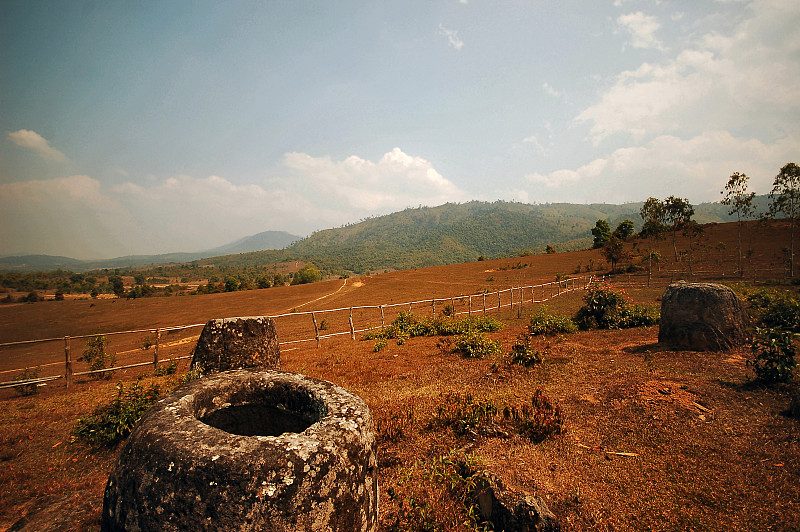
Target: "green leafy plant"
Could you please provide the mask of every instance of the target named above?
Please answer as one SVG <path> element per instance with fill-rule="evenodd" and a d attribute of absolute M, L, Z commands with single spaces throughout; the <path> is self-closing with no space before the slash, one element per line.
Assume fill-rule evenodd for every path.
<path fill-rule="evenodd" d="M 35 395 L 38 391 L 38 384 L 34 382 L 35 383 L 27 383 L 15 385 L 13 388 L 18 395 L 26 396 Z M 33 380 L 37 379 L 39 376 L 40 370 L 39 366 L 34 368 L 27 368 L 21 373 L 14 377 L 13 381 L 21 382 Z"/>
<path fill-rule="evenodd" d="M 756 328 L 752 348 L 756 359 L 747 361 L 747 366 L 751 368 L 756 375 L 756 379 L 766 382 L 786 382 L 790 380 L 797 365 L 795 358 L 796 350 L 795 342 L 800 335 L 791 331 L 767 328 Z"/>
<path fill-rule="evenodd" d="M 528 328 L 530 335 L 540 335 L 551 336 L 568 333 L 572 333 L 577 331 L 578 327 L 570 317 L 566 316 L 549 314 L 546 306 L 542 305 L 536 313 L 530 317 Z"/>
<path fill-rule="evenodd" d="M 183 384 L 199 379 L 203 376 L 205 371 L 203 367 L 199 365 L 195 365 L 188 370 L 187 373 L 182 376 L 179 381 L 179 384 Z"/>
<path fill-rule="evenodd" d="M 394 507 L 387 517 L 392 530 L 437 532 L 447 530 L 459 530 L 482 531 L 493 530 L 492 525 L 481 517 L 478 501 L 478 495 L 491 488 L 493 484 L 491 477 L 487 475 L 479 455 L 452 450 L 428 460 L 418 460 L 411 465 L 400 470 L 400 477 L 397 487 L 387 489 L 387 496 Z"/>
<path fill-rule="evenodd" d="M 544 357 L 544 354 L 532 346 L 532 338 L 530 334 L 524 333 L 520 333 L 511 349 L 510 357 L 511 363 L 527 367 L 531 367 L 542 362 Z"/>
<path fill-rule="evenodd" d="M 160 390 L 157 384 L 146 389 L 142 387 L 140 382 L 135 382 L 127 388 L 120 382 L 117 386 L 117 396 L 109 404 L 98 407 L 91 415 L 79 418 L 73 433 L 78 437 L 94 445 L 114 446 L 127 437 L 143 414 L 160 396 Z"/>
<path fill-rule="evenodd" d="M 178 368 L 178 361 L 173 359 L 169 364 L 157 366 L 154 372 L 154 376 L 161 376 L 172 375 L 176 373 Z"/>
<path fill-rule="evenodd" d="M 472 317 L 464 317 L 459 319 L 443 317 L 433 318 L 421 317 L 411 313 L 401 312 L 388 327 L 365 333 L 361 338 L 366 340 L 379 339 L 395 339 L 402 340 L 401 345 L 409 338 L 423 336 L 427 337 L 440 335 L 444 336 L 464 334 L 469 331 L 492 332 L 499 330 L 503 327 L 502 322 L 488 316 Z"/>
<path fill-rule="evenodd" d="M 577 312 L 574 320 L 580 329 L 618 329 L 652 325 L 658 323 L 659 313 L 655 307 L 642 306 L 632 304 L 632 300 L 623 289 L 616 288 L 610 284 L 605 282 L 590 286 L 584 299 L 584 305 Z"/>
<path fill-rule="evenodd" d="M 387 346 L 387 342 L 386 339 L 378 339 L 373 349 L 374 352 L 379 352 Z"/>
<path fill-rule="evenodd" d="M 111 353 L 107 351 L 108 340 L 102 336 L 96 336 L 87 340 L 86 347 L 82 355 L 78 360 L 87 362 L 91 371 L 98 372 L 93 374 L 94 377 L 100 379 L 110 379 L 113 374 L 111 371 L 100 371 L 114 366 L 116 362 L 116 353 Z"/>
<path fill-rule="evenodd" d="M 484 333 L 476 331 L 469 331 L 454 338 L 453 347 L 453 352 L 460 353 L 463 357 L 481 359 L 501 354 L 501 348 L 499 343 L 488 338 Z"/>

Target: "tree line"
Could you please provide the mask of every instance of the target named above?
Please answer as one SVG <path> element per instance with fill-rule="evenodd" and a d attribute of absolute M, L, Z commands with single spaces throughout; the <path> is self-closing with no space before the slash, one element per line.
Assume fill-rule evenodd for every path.
<path fill-rule="evenodd" d="M 639 213 L 642 220 L 642 229 L 635 235 L 634 223 L 631 219 L 622 220 L 613 232 L 607 220 L 599 218 L 591 230 L 594 248 L 602 249 L 604 255 L 611 265 L 611 270 L 615 271 L 619 262 L 630 258 L 630 253 L 624 245 L 625 241 L 634 236 L 654 241 L 652 248 L 647 250 L 648 270 L 652 270 L 652 262 L 660 260 L 660 255 L 654 251 L 655 241 L 671 233 L 675 262 L 679 260 L 677 237 L 679 232 L 688 238 L 689 247 L 687 251 L 690 269 L 695 240 L 703 231 L 694 219 L 694 206 L 686 199 L 672 195 L 662 200 L 651 196 L 644 202 Z M 743 256 L 742 233 L 743 223 L 746 219 L 759 218 L 764 221 L 772 219 L 787 218 L 791 226 L 788 250 L 788 271 L 790 278 L 794 278 L 794 234 L 800 211 L 800 167 L 792 162 L 784 165 L 774 179 L 766 212 L 757 213 L 754 203 L 756 193 L 748 190 L 749 177 L 745 173 L 733 172 L 722 190 L 722 204 L 729 207 L 728 216 L 735 216 L 738 227 L 738 272 L 743 275 Z"/>

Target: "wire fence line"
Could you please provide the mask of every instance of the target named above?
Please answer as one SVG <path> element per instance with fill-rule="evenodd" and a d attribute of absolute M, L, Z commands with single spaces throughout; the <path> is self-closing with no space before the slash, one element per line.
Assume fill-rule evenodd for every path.
<path fill-rule="evenodd" d="M 318 347 L 322 340 L 349 335 L 354 340 L 358 334 L 384 327 L 403 311 L 429 312 L 434 316 L 447 312 L 452 316 L 499 311 L 508 307 L 520 317 L 525 304 L 545 302 L 562 294 L 584 288 L 593 282 L 613 278 L 615 284 L 634 286 L 665 286 L 677 280 L 697 281 L 762 282 L 788 282 L 786 268 L 765 268 L 726 273 L 722 271 L 664 270 L 625 273 L 612 276 L 589 274 L 569 277 L 551 282 L 481 293 L 390 304 L 359 306 L 290 313 L 268 316 L 275 320 L 281 347 L 315 341 Z M 71 385 L 74 378 L 151 365 L 155 370 L 161 364 L 177 362 L 191 358 L 193 349 L 204 323 L 101 333 L 0 343 L 3 365 L 16 368 L 0 370 L 0 389 L 39 385 L 63 379 L 67 387 Z M 72 341 L 95 338 L 99 336 L 107 337 L 109 351 L 126 358 L 126 364 L 97 370 L 86 369 L 89 364 L 80 357 L 74 359 L 72 355 Z M 53 348 L 52 344 L 63 342 L 63 357 L 58 360 L 60 348 Z M 8 375 L 15 373 L 17 378 L 8 382 Z M 35 375 L 27 374 L 35 367 Z M 31 364 L 31 359 L 41 362 Z"/>
<path fill-rule="evenodd" d="M 173 363 L 190 358 L 199 333 L 196 329 L 204 327 L 205 323 L 120 331 L 1 343 L 0 348 L 8 365 L 18 364 L 15 369 L 0 370 L 0 389 L 39 385 L 63 379 L 66 387 L 71 386 L 76 377 L 94 375 L 150 365 L 155 369 L 161 364 Z M 430 313 L 434 318 L 438 315 L 452 316 L 482 314 L 509 309 L 520 317 L 526 304 L 541 303 L 563 294 L 586 288 L 591 283 L 606 276 L 582 275 L 540 284 L 509 288 L 498 291 L 398 303 L 347 307 L 300 312 L 293 312 L 269 316 L 275 321 L 281 347 L 315 341 L 318 348 L 323 340 L 348 335 L 354 340 L 358 334 L 385 327 L 402 312 Z M 91 370 L 82 356 L 75 358 L 73 354 L 73 341 L 92 339 L 103 336 L 108 343 L 107 350 L 125 358 L 128 363 L 107 368 Z M 18 373 L 15 380 L 4 380 L 3 375 Z M 25 375 L 35 367 L 36 375 Z M 54 348 L 54 344 L 63 343 L 63 348 Z M 30 364 L 29 360 L 39 360 L 40 364 Z M 63 351 L 63 358 L 59 361 L 58 351 Z"/>

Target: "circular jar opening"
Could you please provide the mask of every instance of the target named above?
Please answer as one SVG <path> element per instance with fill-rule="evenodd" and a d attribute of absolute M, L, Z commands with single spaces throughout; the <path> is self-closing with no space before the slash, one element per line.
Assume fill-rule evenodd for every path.
<path fill-rule="evenodd" d="M 273 406 L 261 404 L 243 404 L 219 409 L 211 412 L 202 417 L 201 421 L 211 426 L 229 433 L 244 436 L 279 436 L 287 432 L 294 433 L 302 432 L 314 423 L 295 413 Z"/>
<path fill-rule="evenodd" d="M 197 397 L 195 403 L 195 414 L 198 420 L 208 425 L 231 434 L 243 436 L 279 436 L 286 433 L 301 433 L 327 415 L 326 405 L 310 391 L 296 384 L 287 382 L 271 382 L 264 386 L 244 385 L 237 389 L 228 390 L 222 395 Z"/>

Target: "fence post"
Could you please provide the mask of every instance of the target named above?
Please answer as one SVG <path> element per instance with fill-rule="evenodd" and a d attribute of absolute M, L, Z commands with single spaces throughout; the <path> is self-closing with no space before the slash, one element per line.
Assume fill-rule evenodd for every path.
<path fill-rule="evenodd" d="M 486 312 L 486 293 L 484 292 L 482 296 L 483 298 L 483 313 L 485 316 Z"/>
<path fill-rule="evenodd" d="M 157 368 L 159 361 L 159 352 L 160 340 L 161 328 L 155 330 L 156 336 L 154 354 L 154 359 L 153 361 L 154 369 Z"/>
<path fill-rule="evenodd" d="M 436 316 L 436 300 L 434 297 L 432 300 L 432 309 L 433 317 L 435 320 Z"/>
<path fill-rule="evenodd" d="M 514 292 L 513 285 L 510 289 L 510 311 L 512 314 L 513 317 L 514 303 Z"/>
<path fill-rule="evenodd" d="M 384 314 L 383 305 L 379 305 L 379 307 L 381 315 L 381 326 L 384 327 L 385 327 L 385 323 Z"/>
<path fill-rule="evenodd" d="M 502 291 L 500 290 L 498 290 L 498 312 L 500 311 L 502 307 L 501 302 L 501 297 Z"/>
<path fill-rule="evenodd" d="M 312 312 L 311 314 L 315 332 L 315 337 L 317 344 L 318 349 L 320 346 L 320 341 L 318 325 L 315 316 L 316 315 Z"/>
<path fill-rule="evenodd" d="M 72 379 L 73 371 L 71 357 L 70 339 L 69 335 L 64 337 L 65 349 L 65 379 L 66 387 L 69 388 L 72 383 Z"/>
<path fill-rule="evenodd" d="M 353 319 L 353 311 L 352 307 L 350 307 L 349 312 L 349 322 L 351 337 L 352 340 L 355 340 L 355 335 Z"/>
<path fill-rule="evenodd" d="M 472 295 L 469 296 L 469 301 L 468 316 L 471 317 L 472 315 Z"/>
<path fill-rule="evenodd" d="M 518 306 L 518 318 L 521 318 L 522 307 L 524 302 L 524 289 L 520 287 L 519 291 L 520 299 Z"/>
<path fill-rule="evenodd" d="M 409 305 L 409 311 L 408 311 L 410 315 L 412 312 L 412 308 L 413 302 L 410 302 Z"/>

